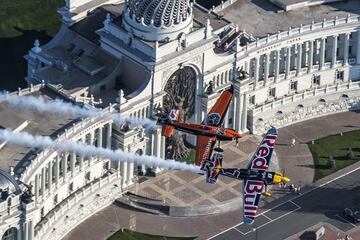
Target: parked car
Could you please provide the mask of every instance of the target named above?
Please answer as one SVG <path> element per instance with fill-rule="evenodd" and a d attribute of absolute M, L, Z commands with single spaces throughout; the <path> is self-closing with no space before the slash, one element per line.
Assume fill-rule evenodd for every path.
<path fill-rule="evenodd" d="M 345 208 L 344 211 L 344 216 L 350 220 L 355 223 L 360 222 L 360 211 L 353 209 L 349 208 Z"/>

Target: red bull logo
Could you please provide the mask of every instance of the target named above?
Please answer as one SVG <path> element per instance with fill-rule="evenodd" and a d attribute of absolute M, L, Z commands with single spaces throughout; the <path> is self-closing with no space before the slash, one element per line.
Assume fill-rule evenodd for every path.
<path fill-rule="evenodd" d="M 278 136 L 272 135 L 267 135 L 263 140 L 261 144 L 258 148 L 255 154 L 251 164 L 250 168 L 256 170 L 267 170 L 269 166 L 270 157 L 274 147 L 276 138 Z"/>
<path fill-rule="evenodd" d="M 252 180 L 247 180 L 244 187 L 244 203 L 243 201 L 244 207 L 244 216 L 253 217 L 256 215 L 256 210 L 257 210 L 260 197 L 264 184 L 262 181 Z"/>

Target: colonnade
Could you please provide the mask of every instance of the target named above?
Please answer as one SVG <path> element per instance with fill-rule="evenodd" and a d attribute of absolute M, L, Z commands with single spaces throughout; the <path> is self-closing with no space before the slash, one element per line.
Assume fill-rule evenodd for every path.
<path fill-rule="evenodd" d="M 50 193 L 54 190 L 60 187 L 61 184 L 66 182 L 69 176 L 74 176 L 77 171 L 82 172 L 88 167 L 92 165 L 96 158 L 97 157 L 86 157 L 70 152 L 71 153 L 65 152 L 67 153 L 59 153 L 44 166 L 40 169 L 38 169 L 31 182 L 31 185 L 34 186 L 34 190 L 35 202 L 39 202 L 45 199 L 46 192 Z M 102 147 L 111 148 L 111 144 L 112 124 L 108 122 L 108 124 L 92 130 L 87 134 L 82 136 L 78 141 L 84 142 L 88 145 L 94 145 L 98 147 Z M 75 189 L 69 189 L 70 194 Z M 106 128 L 105 135 L 103 130 L 104 126 Z M 87 176 L 84 178 L 91 178 L 91 176 Z M 90 181 L 92 179 L 85 179 L 86 181 Z M 105 145 L 103 140 L 105 137 Z"/>
<path fill-rule="evenodd" d="M 245 70 L 248 74 L 252 84 L 245 88 L 242 86 L 240 91 L 241 80 L 236 84 L 234 95 L 233 126 L 237 131 L 247 132 L 248 110 L 251 104 L 255 104 L 256 91 L 255 94 L 251 91 L 268 86 L 269 90 L 276 87 L 275 83 L 285 80 L 296 80 L 297 77 L 308 74 L 313 74 L 317 71 L 336 69 L 354 64 L 360 64 L 360 31 L 354 32 L 345 32 L 303 41 L 299 38 L 285 41 L 286 45 L 282 48 L 280 43 L 279 47 L 272 50 L 264 49 L 263 53 L 244 61 Z M 273 93 L 278 97 L 283 97 L 275 93 L 276 88 Z M 269 94 L 265 98 L 272 97 L 276 97 Z M 257 49 L 259 53 L 262 49 Z M 263 95 L 260 99 L 264 99 Z"/>
<path fill-rule="evenodd" d="M 259 86 L 265 86 L 269 84 L 269 80 L 271 77 L 273 82 L 276 82 L 283 78 L 287 79 L 291 77 L 313 72 L 315 70 L 323 70 L 326 66 L 327 61 L 331 63 L 330 67 L 335 68 L 339 66 L 339 64 L 348 65 L 349 63 L 349 58 L 356 58 L 356 63 L 360 65 L 360 48 L 358 47 L 360 44 L 360 31 L 356 32 L 348 32 L 341 34 L 337 34 L 330 36 L 326 36 L 312 40 L 310 40 L 293 44 L 258 55 L 251 59 L 247 65 L 250 69 L 247 69 L 254 84 L 255 89 Z M 356 44 L 352 43 L 352 39 L 356 40 Z M 306 71 L 302 70 L 306 67 Z M 295 70 L 295 74 L 291 73 Z M 262 85 L 259 81 L 263 81 Z M 356 52 L 354 50 L 356 46 Z"/>

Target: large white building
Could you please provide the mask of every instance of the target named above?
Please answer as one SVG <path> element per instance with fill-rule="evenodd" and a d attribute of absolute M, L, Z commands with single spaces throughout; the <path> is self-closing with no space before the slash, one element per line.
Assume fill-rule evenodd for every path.
<path fill-rule="evenodd" d="M 270 125 L 281 126 L 319 116 L 348 110 L 360 101 L 360 9 L 360 2 L 356 0 L 340 1 L 319 1 L 309 5 L 308 1 L 266 0 L 255 3 L 249 0 L 207 1 L 192 3 L 186 0 L 67 0 L 65 6 L 58 11 L 62 16 L 63 25 L 57 35 L 47 45 L 41 45 L 37 40 L 27 56 L 29 87 L 12 94 L 42 96 L 49 101 L 59 98 L 90 107 L 101 108 L 105 111 L 120 112 L 122 116 L 151 117 L 155 109 L 170 103 L 186 109 L 190 121 L 199 122 L 204 118 L 221 91 L 233 84 L 235 88 L 235 95 L 224 124 L 242 132 L 260 133 Z M 135 170 L 146 171 L 145 166 L 136 166 L 130 162 L 113 165 L 107 159 L 97 158 L 85 159 L 73 153 L 62 153 L 49 149 L 29 149 L 2 143 L 0 147 L 1 172 L 0 177 L 0 236 L 4 239 L 60 239 L 79 223 L 110 203 L 133 183 Z M 165 157 L 165 140 L 158 129 L 145 135 L 142 128 L 127 129 L 114 127 L 111 121 L 99 118 L 79 119 L 61 118 L 44 113 L 23 112 L 0 103 L 0 126 L 50 136 L 56 139 L 69 139 L 99 146 Z"/>

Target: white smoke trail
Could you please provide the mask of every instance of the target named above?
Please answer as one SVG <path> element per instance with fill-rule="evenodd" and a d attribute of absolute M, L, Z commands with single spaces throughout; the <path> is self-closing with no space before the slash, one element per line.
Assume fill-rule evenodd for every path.
<path fill-rule="evenodd" d="M 179 170 L 188 170 L 197 173 L 201 173 L 200 168 L 197 166 L 173 160 L 166 160 L 153 156 L 144 155 L 140 156 L 133 153 L 117 150 L 114 151 L 110 149 L 96 147 L 92 145 L 86 145 L 80 142 L 75 142 L 67 140 L 54 141 L 49 136 L 34 136 L 25 132 L 20 132 L 16 133 L 9 129 L 0 129 L 0 141 L 5 141 L 11 144 L 39 148 L 51 148 L 60 152 L 73 152 L 85 157 L 96 156 L 107 158 L 114 162 L 121 161 L 125 161 L 134 162 L 138 164 L 144 164 L 151 167 L 156 166 L 166 169 Z"/>
<path fill-rule="evenodd" d="M 55 114 L 64 115 L 71 117 L 95 117 L 108 118 L 113 120 L 115 124 L 120 125 L 125 123 L 129 123 L 135 126 L 143 126 L 148 129 L 153 129 L 157 128 L 156 122 L 147 118 L 121 117 L 119 113 L 105 113 L 99 110 L 95 109 L 91 109 L 85 108 L 75 105 L 71 103 L 65 102 L 59 99 L 56 99 L 52 101 L 45 101 L 42 97 L 26 96 L 9 96 L 4 93 L 0 93 L 0 102 L 2 101 L 6 102 L 9 106 L 16 108 L 33 111 L 40 112 L 50 112 Z"/>

